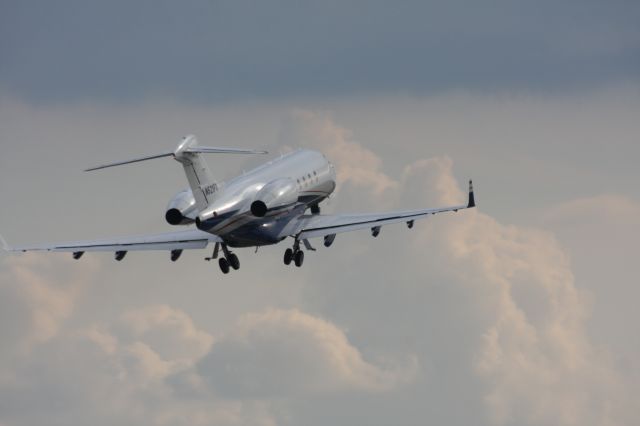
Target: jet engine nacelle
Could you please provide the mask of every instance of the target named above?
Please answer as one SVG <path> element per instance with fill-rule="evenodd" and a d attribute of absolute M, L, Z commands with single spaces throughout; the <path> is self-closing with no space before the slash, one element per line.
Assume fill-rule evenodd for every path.
<path fill-rule="evenodd" d="M 165 216 L 167 222 L 172 225 L 184 225 L 193 223 L 198 212 L 196 205 L 196 201 L 191 190 L 187 189 L 176 194 L 168 204 Z"/>
<path fill-rule="evenodd" d="M 252 203 L 250 208 L 253 215 L 259 217 L 264 217 L 268 211 L 294 204 L 298 199 L 298 189 L 295 181 L 290 178 L 281 178 L 270 182 L 263 187 L 256 195 L 255 199 Z"/>

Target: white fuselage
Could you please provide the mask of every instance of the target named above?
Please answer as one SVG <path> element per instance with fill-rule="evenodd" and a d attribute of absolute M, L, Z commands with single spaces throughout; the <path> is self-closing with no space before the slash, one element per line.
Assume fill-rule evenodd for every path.
<path fill-rule="evenodd" d="M 281 231 L 294 217 L 303 213 L 309 206 L 318 204 L 332 193 L 336 185 L 335 169 L 322 153 L 309 150 L 298 150 L 260 166 L 242 175 L 217 185 L 216 192 L 208 197 L 213 200 L 197 216 L 196 223 L 199 229 L 218 235 L 233 246 L 273 244 L 281 240 Z M 275 207 L 268 208 L 263 216 L 257 217 L 252 211 L 252 202 L 266 200 Z M 273 192 L 264 193 L 273 186 Z"/>

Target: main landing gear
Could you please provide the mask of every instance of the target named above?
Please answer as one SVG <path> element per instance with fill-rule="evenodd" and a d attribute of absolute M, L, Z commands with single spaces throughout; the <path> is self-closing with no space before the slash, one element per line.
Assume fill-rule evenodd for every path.
<path fill-rule="evenodd" d="M 222 243 L 215 243 L 214 251 L 211 257 L 204 259 L 209 261 L 217 258 L 218 256 L 219 248 L 221 247 L 224 255 L 218 261 L 221 271 L 225 274 L 229 273 L 231 269 L 237 270 L 240 268 L 240 264 L 239 259 L 237 255 L 228 250 L 226 244 Z"/>
<path fill-rule="evenodd" d="M 299 240 L 296 239 L 294 243 L 293 248 L 289 248 L 285 250 L 284 257 L 284 264 L 289 265 L 293 261 L 296 267 L 301 267 L 304 261 L 304 252 L 300 249 L 300 245 Z M 314 249 L 311 247 L 312 251 Z"/>
<path fill-rule="evenodd" d="M 285 252 L 284 257 L 284 261 L 285 265 L 289 265 L 293 261 L 296 266 L 298 267 L 302 266 L 304 259 L 304 253 L 302 250 L 298 249 L 298 250 L 294 252 L 291 248 L 287 248 Z"/>

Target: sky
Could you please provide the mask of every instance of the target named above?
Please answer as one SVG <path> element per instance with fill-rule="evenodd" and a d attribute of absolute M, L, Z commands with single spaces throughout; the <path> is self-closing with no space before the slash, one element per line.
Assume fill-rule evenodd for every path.
<path fill-rule="evenodd" d="M 639 287 L 634 265 L 640 231 L 640 196 L 637 160 L 640 156 L 640 5 L 633 1 L 468 1 L 428 2 L 331 1 L 321 2 L 169 1 L 5 1 L 0 6 L 0 233 L 11 245 L 169 231 L 163 217 L 167 202 L 187 184 L 180 166 L 167 159 L 93 173 L 81 172 L 89 166 L 173 149 L 184 134 L 195 133 L 203 144 L 268 149 L 272 158 L 298 147 L 321 150 L 336 166 L 339 183 L 336 193 L 322 205 L 323 212 L 366 212 L 441 206 L 465 201 L 467 179 L 474 178 L 478 209 L 427 218 L 408 230 L 403 224 L 386 226 L 375 240 L 365 231 L 338 235 L 333 247 L 307 254 L 303 268 L 284 267 L 281 256 L 288 245 L 236 250 L 243 268 L 223 277 L 216 264 L 203 261 L 209 250 L 187 252 L 174 264 L 164 252 L 131 253 L 120 263 L 107 253 L 87 254 L 78 262 L 68 254 L 0 254 L 0 425 L 322 425 L 326 424 L 417 425 L 632 425 L 640 415 Z M 221 181 L 259 164 L 265 158 L 207 157 L 214 175 Z"/>

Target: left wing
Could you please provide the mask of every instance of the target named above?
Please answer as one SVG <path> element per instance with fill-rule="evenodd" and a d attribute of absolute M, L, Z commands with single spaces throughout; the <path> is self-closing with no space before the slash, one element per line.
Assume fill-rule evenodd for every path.
<path fill-rule="evenodd" d="M 71 252 L 78 253 L 88 251 L 123 251 L 121 252 L 140 250 L 169 250 L 200 249 L 204 248 L 211 242 L 223 242 L 218 236 L 202 231 L 194 229 L 175 232 L 120 237 L 105 239 L 70 242 L 44 244 L 40 245 L 17 247 L 10 247 L 3 241 L 5 250 L 15 252 L 40 251 Z"/>
<path fill-rule="evenodd" d="M 475 202 L 472 184 L 473 182 L 469 181 L 469 194 L 468 203 L 464 205 L 452 206 L 439 208 L 405 211 L 400 211 L 385 213 L 340 215 L 313 215 L 300 217 L 302 222 L 297 233 L 296 238 L 300 240 L 369 228 L 371 228 L 375 236 L 379 231 L 381 226 L 394 223 L 405 222 L 411 227 L 414 220 L 422 218 L 428 215 L 451 211 L 456 211 L 475 207 Z"/>

